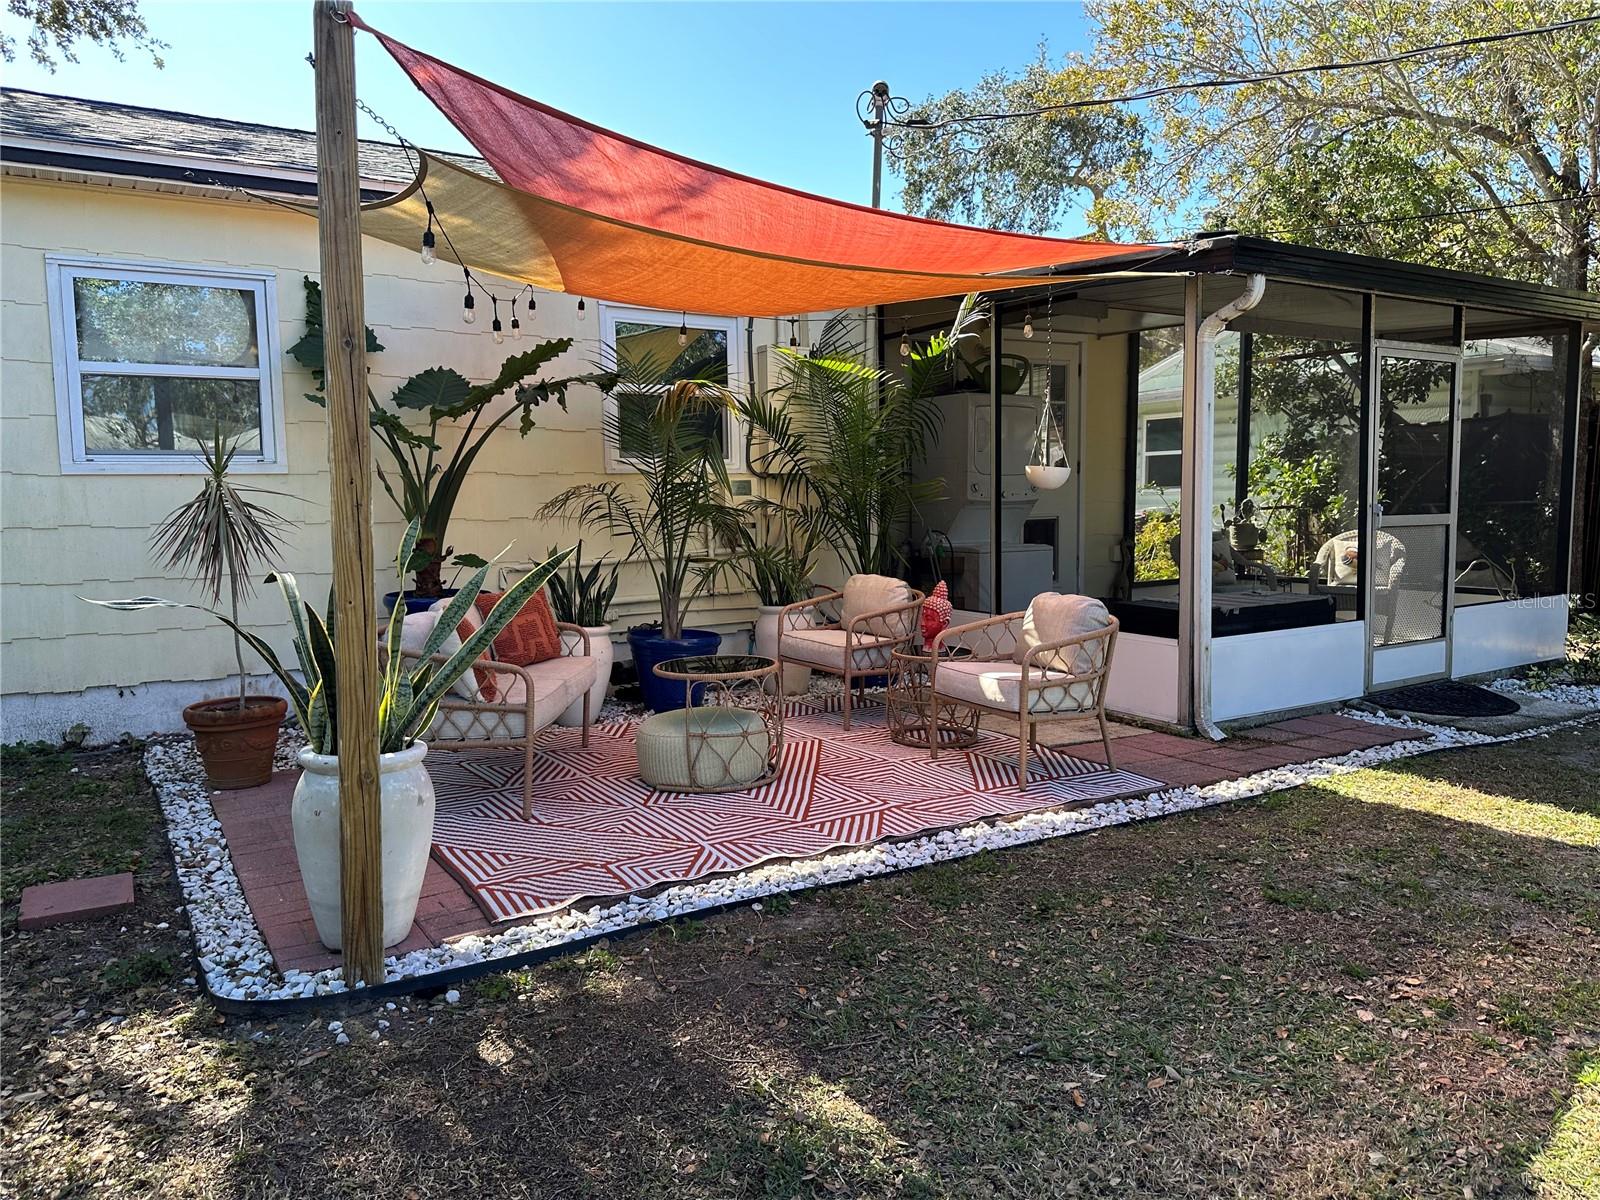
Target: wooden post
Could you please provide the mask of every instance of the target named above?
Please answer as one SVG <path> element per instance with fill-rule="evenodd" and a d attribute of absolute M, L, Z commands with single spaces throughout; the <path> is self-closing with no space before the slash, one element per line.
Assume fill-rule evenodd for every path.
<path fill-rule="evenodd" d="M 367 413 L 359 170 L 356 122 L 353 33 L 345 0 L 316 0 L 314 7 L 315 88 L 318 147 L 318 197 L 326 394 L 329 425 L 330 497 L 336 625 L 338 755 L 340 760 L 342 944 L 346 982 L 351 986 L 383 982 L 381 840 L 377 728 L 378 679 L 371 510 L 371 449 Z"/>

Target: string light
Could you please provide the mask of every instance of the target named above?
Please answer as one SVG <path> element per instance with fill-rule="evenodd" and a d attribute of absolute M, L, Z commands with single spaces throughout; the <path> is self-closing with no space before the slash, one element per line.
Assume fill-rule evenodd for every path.
<path fill-rule="evenodd" d="M 436 243 L 434 231 L 435 212 L 431 201 L 425 200 L 427 211 L 427 224 L 421 239 L 421 260 L 424 265 L 431 266 L 436 262 Z"/>
<path fill-rule="evenodd" d="M 1025 313 L 1024 322 L 1022 329 L 1022 334 L 1025 339 L 1032 339 L 1034 336 L 1034 329 L 1031 317 L 1031 313 Z"/>
<path fill-rule="evenodd" d="M 677 335 L 677 343 L 680 348 L 684 347 L 688 344 L 689 337 L 686 319 L 686 311 L 681 312 L 681 319 L 680 328 Z"/>
<path fill-rule="evenodd" d="M 475 300 L 471 290 L 474 281 L 470 272 L 463 266 L 463 272 L 467 287 L 463 300 L 462 318 L 464 323 L 470 325 L 476 321 Z"/>
<path fill-rule="evenodd" d="M 582 323 L 586 318 L 586 304 L 584 298 L 581 297 L 578 299 L 576 311 L 577 315 L 577 320 Z"/>
<path fill-rule="evenodd" d="M 798 318 L 792 317 L 788 319 L 791 327 L 789 341 L 790 348 L 796 348 L 800 345 L 797 333 Z"/>
<path fill-rule="evenodd" d="M 902 336 L 899 343 L 899 355 L 903 358 L 908 358 L 911 353 L 911 347 L 908 334 L 908 325 L 903 325 Z"/>
<path fill-rule="evenodd" d="M 491 293 L 492 316 L 491 329 L 493 338 L 496 344 L 503 344 L 505 340 L 502 324 L 498 314 L 498 298 Z"/>

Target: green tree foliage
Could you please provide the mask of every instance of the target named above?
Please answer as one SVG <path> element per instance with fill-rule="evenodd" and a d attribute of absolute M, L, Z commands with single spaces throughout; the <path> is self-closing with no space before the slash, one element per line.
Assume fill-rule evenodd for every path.
<path fill-rule="evenodd" d="M 8 15 L 30 26 L 25 39 L 29 55 L 37 63 L 53 73 L 57 67 L 57 56 L 69 63 L 77 63 L 76 47 L 81 40 L 104 46 L 119 62 L 125 58 L 121 46 L 125 42 L 148 53 L 158 69 L 164 65 L 160 52 L 168 46 L 150 34 L 136 0 L 7 0 Z M 0 60 L 14 61 L 17 51 L 16 36 L 0 31 Z"/>

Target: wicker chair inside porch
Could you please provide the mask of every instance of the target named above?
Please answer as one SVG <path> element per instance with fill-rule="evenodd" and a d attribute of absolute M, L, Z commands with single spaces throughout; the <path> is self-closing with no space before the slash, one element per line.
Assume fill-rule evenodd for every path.
<path fill-rule="evenodd" d="M 1070 620 L 1085 630 L 1051 640 L 1041 640 L 1035 618 L 1035 607 L 950 628 L 937 635 L 932 646 L 930 700 L 936 720 L 940 706 L 963 706 L 1016 719 L 1019 741 L 1018 790 L 1027 791 L 1030 749 L 1036 748 L 1039 722 L 1092 716 L 1098 723 L 1108 767 L 1114 769 L 1113 750 L 1105 715 L 1105 696 L 1119 624 L 1098 601 L 1047 593 L 1034 602 L 1082 602 L 1072 608 Z M 938 758 L 937 739 L 931 744 L 931 757 Z"/>
<path fill-rule="evenodd" d="M 524 667 L 481 656 L 440 702 L 438 713 L 424 737 L 432 750 L 523 749 L 522 818 L 531 819 L 536 738 L 575 700 L 582 698 L 581 744 L 588 747 L 591 719 L 589 692 L 595 678 L 596 664 L 590 653 L 589 637 L 579 626 L 557 621 L 557 629 L 575 636 L 562 639 L 562 655 Z M 409 623 L 429 613 L 407 617 L 407 644 L 417 644 Z M 493 699 L 485 699 L 480 680 L 491 684 Z M 401 651 L 408 660 L 420 661 L 420 656 L 406 648 Z M 432 657 L 437 665 L 448 660 L 447 652 Z"/>
<path fill-rule="evenodd" d="M 843 590 L 828 592 L 785 607 L 779 614 L 778 657 L 780 665 L 802 666 L 843 678 L 842 729 L 850 729 L 852 710 L 852 686 L 861 687 L 864 678 L 885 673 L 891 665 L 893 650 L 912 647 L 920 636 L 920 616 L 925 594 L 894 578 L 860 574 L 850 577 Z"/>

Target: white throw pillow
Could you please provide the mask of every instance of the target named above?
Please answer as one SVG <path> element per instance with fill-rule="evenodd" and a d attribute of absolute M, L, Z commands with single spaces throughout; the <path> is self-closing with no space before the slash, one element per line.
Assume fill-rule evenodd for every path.
<path fill-rule="evenodd" d="M 1090 597 L 1049 592 L 1036 595 L 1024 615 L 1022 632 L 1012 658 L 1018 665 L 1025 661 L 1028 653 L 1039 646 L 1106 629 L 1110 619 L 1103 602 Z M 1081 674 L 1094 670 L 1095 657 L 1081 646 L 1037 660 L 1037 666 Z"/>
<path fill-rule="evenodd" d="M 910 588 L 904 581 L 879 575 L 859 574 L 849 577 L 843 589 L 841 624 L 848 630 L 855 618 L 888 608 L 903 606 L 911 601 Z M 905 637 L 911 631 L 907 616 L 901 615 L 870 622 L 863 632 L 882 637 Z"/>
<path fill-rule="evenodd" d="M 424 613 L 408 615 L 404 620 L 402 635 L 402 645 L 407 652 L 419 655 L 449 601 L 445 599 L 437 602 Z M 467 670 L 452 684 L 451 693 L 476 703 L 480 700 L 475 671 Z M 449 657 L 462 647 L 462 640 L 456 631 L 450 631 L 435 652 Z M 475 606 L 470 606 L 464 619 L 475 629 L 480 623 Z"/>

